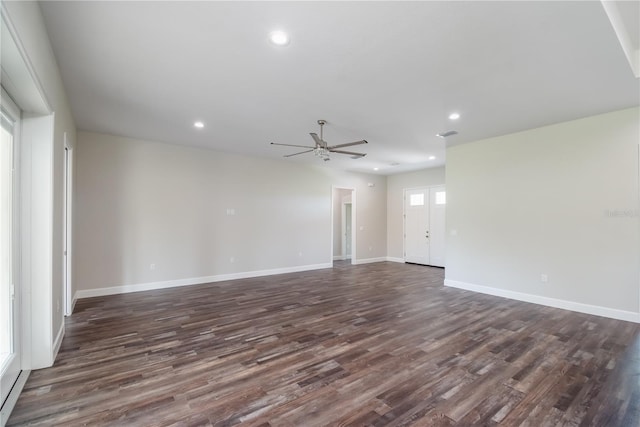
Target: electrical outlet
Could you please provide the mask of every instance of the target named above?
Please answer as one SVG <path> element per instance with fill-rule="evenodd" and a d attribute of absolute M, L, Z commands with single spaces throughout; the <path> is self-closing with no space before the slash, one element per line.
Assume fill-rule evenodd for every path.
<path fill-rule="evenodd" d="M 149 269 L 151 270 L 155 270 L 156 266 L 156 265 L 157 264 L 153 263 L 149 265 Z"/>
<path fill-rule="evenodd" d="M 230 257 L 230 263 L 234 263 L 235 262 L 235 258 L 233 257 L 234 256 Z"/>
<path fill-rule="evenodd" d="M 544 283 L 548 283 L 548 275 L 546 274 L 541 274 L 541 282 Z"/>

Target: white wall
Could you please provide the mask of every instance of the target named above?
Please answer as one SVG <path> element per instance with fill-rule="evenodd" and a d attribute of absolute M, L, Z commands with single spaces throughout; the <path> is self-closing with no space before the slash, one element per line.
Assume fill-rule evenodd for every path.
<path fill-rule="evenodd" d="M 404 257 L 403 250 L 403 229 L 404 189 L 422 187 L 426 187 L 445 184 L 445 167 L 438 167 L 412 172 L 387 176 L 387 257 L 401 261 Z"/>
<path fill-rule="evenodd" d="M 626 319 L 639 321 L 639 261 L 638 216 L 639 108 L 633 108 L 448 148 L 447 153 L 446 183 L 448 192 L 446 221 L 448 234 L 446 284 L 492 293 Z M 548 274 L 548 283 L 541 283 L 541 274 Z"/>
<path fill-rule="evenodd" d="M 67 132 L 70 142 L 75 140 L 75 127 L 57 65 L 48 37 L 38 2 L 2 1 L 2 10 L 28 70 L 31 75 L 26 79 L 22 75 L 20 80 L 30 80 L 35 91 L 41 96 L 46 112 L 38 111 L 34 113 L 30 108 L 37 104 L 19 105 L 27 114 L 28 120 L 23 121 L 23 135 L 26 139 L 24 143 L 29 144 L 30 135 L 35 138 L 34 150 L 29 152 L 34 166 L 31 170 L 33 190 L 31 194 L 34 209 L 27 213 L 37 224 L 49 224 L 43 228 L 35 228 L 29 237 L 33 259 L 33 274 L 23 274 L 23 281 L 31 280 L 24 287 L 31 292 L 25 298 L 29 305 L 25 311 L 31 311 L 32 323 L 23 325 L 31 329 L 26 333 L 31 336 L 31 348 L 24 355 L 23 369 L 29 369 L 50 366 L 53 362 L 57 345 L 62 341 L 63 321 L 63 173 L 64 133 Z M 11 94 L 17 100 L 28 99 L 24 94 Z M 24 90 L 22 85 L 12 85 L 12 90 Z M 25 221 L 22 225 L 26 235 L 29 224 Z"/>
<path fill-rule="evenodd" d="M 227 275 L 240 275 L 253 272 L 270 273 L 279 269 L 328 267 L 331 262 L 331 221 L 332 185 L 356 188 L 359 233 L 357 258 L 361 260 L 386 256 L 386 177 L 332 171 L 322 167 L 310 167 L 279 160 L 269 160 L 162 143 L 138 140 L 79 131 L 77 143 L 74 231 L 75 235 L 74 270 L 80 297 L 173 283 L 193 283 Z M 236 215 L 227 215 L 227 209 L 233 209 Z"/>

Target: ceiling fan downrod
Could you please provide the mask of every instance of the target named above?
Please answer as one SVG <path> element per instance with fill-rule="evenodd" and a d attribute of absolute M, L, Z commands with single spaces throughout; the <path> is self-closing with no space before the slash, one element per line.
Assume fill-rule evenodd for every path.
<path fill-rule="evenodd" d="M 326 120 L 323 120 L 321 119 L 316 122 L 320 125 L 320 139 L 323 143 L 324 142 L 323 135 L 323 127 L 326 123 Z"/>

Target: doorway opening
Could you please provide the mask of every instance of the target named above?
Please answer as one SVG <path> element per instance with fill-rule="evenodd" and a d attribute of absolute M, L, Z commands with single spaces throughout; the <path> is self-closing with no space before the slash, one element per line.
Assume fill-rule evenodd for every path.
<path fill-rule="evenodd" d="M 352 264 L 355 264 L 356 254 L 356 206 L 355 189 L 347 187 L 334 187 L 332 189 L 332 231 L 331 258 L 332 262 L 340 260 L 347 261 Z"/>

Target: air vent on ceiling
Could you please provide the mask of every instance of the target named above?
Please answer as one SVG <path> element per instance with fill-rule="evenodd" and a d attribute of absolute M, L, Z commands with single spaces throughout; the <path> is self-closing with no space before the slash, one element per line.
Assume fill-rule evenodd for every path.
<path fill-rule="evenodd" d="M 458 132 L 453 130 L 448 131 L 443 133 L 439 133 L 435 135 L 442 138 L 444 138 L 458 134 Z"/>

